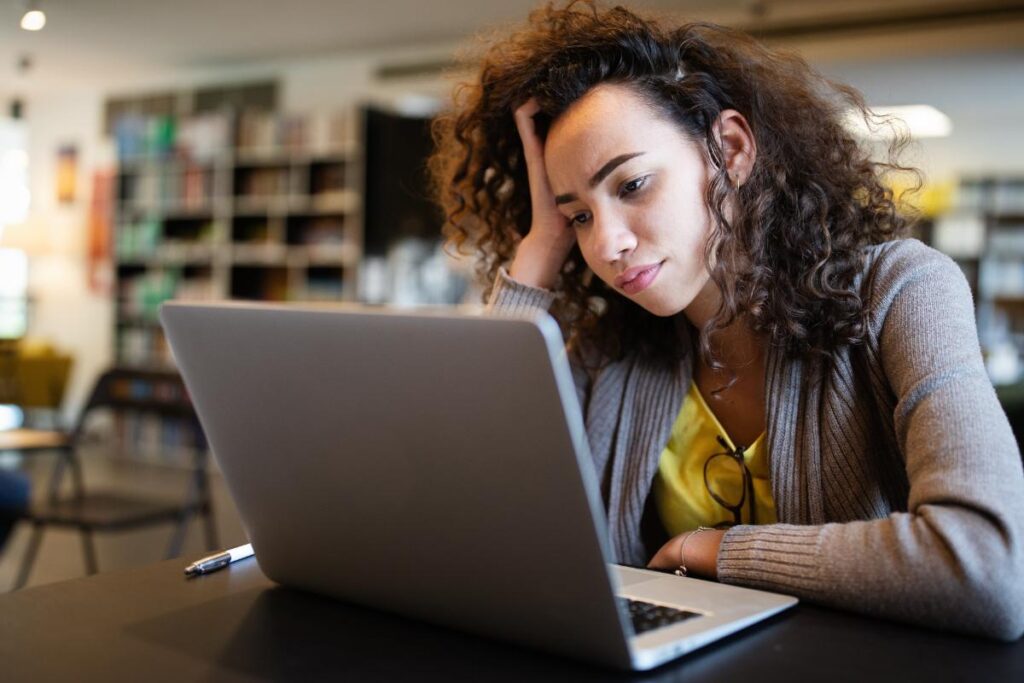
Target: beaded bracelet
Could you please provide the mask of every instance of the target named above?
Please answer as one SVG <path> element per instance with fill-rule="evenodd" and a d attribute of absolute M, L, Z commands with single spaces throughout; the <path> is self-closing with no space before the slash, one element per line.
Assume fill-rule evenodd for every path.
<path fill-rule="evenodd" d="M 679 568 L 674 571 L 677 576 L 684 577 L 688 575 L 688 570 L 685 564 L 685 555 L 684 557 L 686 543 L 690 540 L 691 537 L 705 531 L 713 531 L 712 527 L 699 526 L 696 530 L 689 532 L 683 540 L 680 549 L 680 563 Z"/>

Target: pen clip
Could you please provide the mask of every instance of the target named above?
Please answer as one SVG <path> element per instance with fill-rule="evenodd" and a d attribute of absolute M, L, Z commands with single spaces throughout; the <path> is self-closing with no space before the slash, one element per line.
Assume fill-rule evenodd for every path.
<path fill-rule="evenodd" d="M 225 554 L 207 562 L 201 563 L 201 568 L 204 573 L 216 570 L 226 566 L 231 562 L 230 554 Z"/>
<path fill-rule="evenodd" d="M 231 561 L 230 555 L 226 553 L 217 556 L 202 559 L 187 566 L 184 573 L 189 576 L 193 576 L 205 574 L 216 570 L 228 565 Z"/>

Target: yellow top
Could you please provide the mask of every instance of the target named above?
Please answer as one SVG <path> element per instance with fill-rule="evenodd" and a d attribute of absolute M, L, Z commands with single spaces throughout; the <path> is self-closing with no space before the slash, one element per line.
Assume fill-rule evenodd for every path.
<path fill-rule="evenodd" d="M 653 486 L 653 493 L 660 518 L 667 532 L 673 536 L 703 526 L 712 527 L 736 522 L 733 513 L 714 500 L 704 483 L 704 466 L 709 457 L 725 450 L 715 437 L 721 435 L 734 452 L 736 447 L 692 382 L 679 414 L 672 427 L 670 439 L 662 453 Z M 756 508 L 756 520 L 758 524 L 775 523 L 776 516 L 771 487 L 768 458 L 764 432 L 744 451 L 744 461 L 752 476 Z M 742 475 L 739 468 L 722 456 L 713 463 L 708 472 L 709 480 L 721 498 L 738 502 L 742 488 Z M 743 501 L 742 522 L 749 523 L 749 501 Z"/>

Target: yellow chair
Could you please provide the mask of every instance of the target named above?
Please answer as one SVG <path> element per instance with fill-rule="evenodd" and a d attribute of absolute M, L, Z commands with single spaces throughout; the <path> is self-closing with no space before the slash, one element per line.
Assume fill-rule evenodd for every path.
<path fill-rule="evenodd" d="M 71 356 L 59 353 L 49 344 L 23 340 L 0 342 L 0 404 L 13 404 L 26 411 L 45 410 L 54 415 L 62 403 L 73 362 Z"/>

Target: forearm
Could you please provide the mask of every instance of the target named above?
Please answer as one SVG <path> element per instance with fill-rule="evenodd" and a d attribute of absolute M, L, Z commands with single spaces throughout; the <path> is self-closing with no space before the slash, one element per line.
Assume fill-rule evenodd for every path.
<path fill-rule="evenodd" d="M 1019 638 L 1022 628 L 1020 573 L 1021 554 L 986 517 L 958 507 L 937 505 L 924 507 L 917 513 L 897 513 L 882 519 L 811 526 L 783 525 L 743 526 L 730 530 L 724 537 L 718 552 L 717 568 L 719 581 L 794 595 L 802 599 L 844 609 L 939 628 L 1003 639 Z"/>
<path fill-rule="evenodd" d="M 515 257 L 509 269 L 509 274 L 515 281 L 528 286 L 549 290 L 556 288 L 559 272 L 566 259 L 566 248 L 564 244 L 556 244 L 549 240 L 536 237 L 531 234 L 523 238 L 517 249 Z"/>

